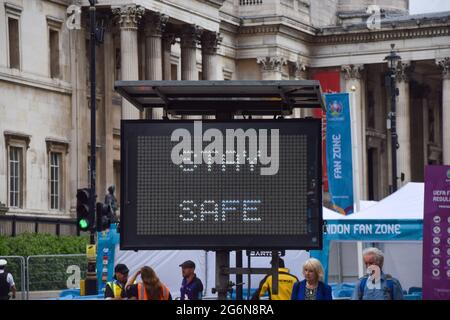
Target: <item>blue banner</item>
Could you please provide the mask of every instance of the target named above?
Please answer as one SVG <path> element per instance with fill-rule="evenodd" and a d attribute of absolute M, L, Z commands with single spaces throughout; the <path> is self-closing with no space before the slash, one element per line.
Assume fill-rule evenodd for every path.
<path fill-rule="evenodd" d="M 422 220 L 383 220 L 343 220 L 339 221 L 327 220 L 325 228 L 324 239 L 331 241 L 361 241 L 372 242 L 395 241 L 419 241 L 423 239 L 423 225 Z"/>
<path fill-rule="evenodd" d="M 329 188 L 332 203 L 334 210 L 344 215 L 349 215 L 353 213 L 353 193 L 352 160 L 352 151 L 351 128 L 350 110 L 349 93 L 344 93 L 340 94 L 325 94 L 327 117 L 326 148 Z"/>
<path fill-rule="evenodd" d="M 99 292 L 103 292 L 105 288 L 107 282 L 112 280 L 114 276 L 114 268 L 115 250 L 116 246 L 119 242 L 119 235 L 116 228 L 117 228 L 116 224 L 111 224 L 110 229 L 106 231 L 97 233 L 97 272 L 98 288 Z"/>

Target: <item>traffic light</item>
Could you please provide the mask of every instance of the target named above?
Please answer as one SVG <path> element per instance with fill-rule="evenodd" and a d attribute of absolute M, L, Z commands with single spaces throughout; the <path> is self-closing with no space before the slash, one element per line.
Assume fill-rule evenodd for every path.
<path fill-rule="evenodd" d="M 94 215 L 89 212 L 90 189 L 86 188 L 78 189 L 76 197 L 77 197 L 77 226 L 79 230 L 84 232 L 92 230 L 94 227 L 94 222 L 95 220 Z"/>
<path fill-rule="evenodd" d="M 96 232 L 101 232 L 105 230 L 110 228 L 112 215 L 112 210 L 110 205 L 107 205 L 100 202 L 96 204 L 97 222 Z"/>

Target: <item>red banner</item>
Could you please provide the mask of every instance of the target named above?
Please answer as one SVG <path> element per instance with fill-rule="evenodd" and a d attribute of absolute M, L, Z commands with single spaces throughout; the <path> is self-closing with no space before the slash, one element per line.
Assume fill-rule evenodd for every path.
<path fill-rule="evenodd" d="M 340 69 L 328 69 L 326 70 L 317 70 L 312 73 L 312 79 L 320 81 L 323 93 L 338 93 L 341 91 L 340 80 Z M 322 118 L 322 157 L 323 179 L 323 185 L 324 191 L 328 192 L 329 190 L 327 171 L 326 152 L 326 113 L 318 109 L 314 109 L 314 118 Z"/>

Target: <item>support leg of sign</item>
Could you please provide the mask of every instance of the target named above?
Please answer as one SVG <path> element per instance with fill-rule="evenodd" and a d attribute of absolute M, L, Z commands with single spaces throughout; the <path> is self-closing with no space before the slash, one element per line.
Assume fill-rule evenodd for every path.
<path fill-rule="evenodd" d="M 277 251 L 272 251 L 272 294 L 276 295 L 278 294 L 279 272 L 278 274 L 279 266 L 279 252 Z"/>
<path fill-rule="evenodd" d="M 230 266 L 230 257 L 229 255 L 230 251 L 226 250 L 216 250 L 216 288 L 218 295 L 218 300 L 227 300 L 227 296 L 229 283 L 229 279 L 230 277 L 228 271 L 226 274 L 223 269 L 228 269 Z M 234 119 L 234 114 L 231 112 L 221 111 L 220 113 L 219 110 L 216 114 L 216 121 L 228 121 Z"/>
<path fill-rule="evenodd" d="M 237 274 L 236 277 L 236 300 L 243 300 L 243 275 L 241 274 Z M 238 250 L 237 252 L 236 250 L 236 268 L 242 268 L 243 264 L 243 254 L 242 250 Z"/>
<path fill-rule="evenodd" d="M 217 250 L 216 253 L 216 290 L 218 294 L 218 300 L 227 300 L 228 287 L 229 283 L 229 274 L 223 270 L 229 268 L 230 262 L 229 250 Z"/>
<path fill-rule="evenodd" d="M 251 288 L 251 273 L 248 273 L 247 276 L 247 300 L 250 300 L 251 296 L 250 294 Z M 251 269 L 251 256 L 249 251 L 247 251 L 247 268 Z"/>

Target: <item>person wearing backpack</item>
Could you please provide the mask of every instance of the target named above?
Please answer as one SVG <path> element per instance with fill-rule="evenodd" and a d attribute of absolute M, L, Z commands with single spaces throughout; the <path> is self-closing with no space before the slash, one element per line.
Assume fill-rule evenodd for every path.
<path fill-rule="evenodd" d="M 7 261 L 3 259 L 0 259 L 0 300 L 9 300 L 10 298 L 10 294 L 12 294 L 12 298 L 15 299 L 16 295 L 16 289 L 14 281 L 12 274 L 7 271 L 6 269 Z"/>
<path fill-rule="evenodd" d="M 382 271 L 384 260 L 384 256 L 382 251 L 376 248 L 368 248 L 363 251 L 363 258 L 365 265 L 369 271 L 366 275 L 358 280 L 353 293 L 352 300 L 402 300 L 404 299 L 401 285 L 399 281 L 390 275 L 386 274 Z M 378 272 L 378 276 L 374 275 Z"/>

